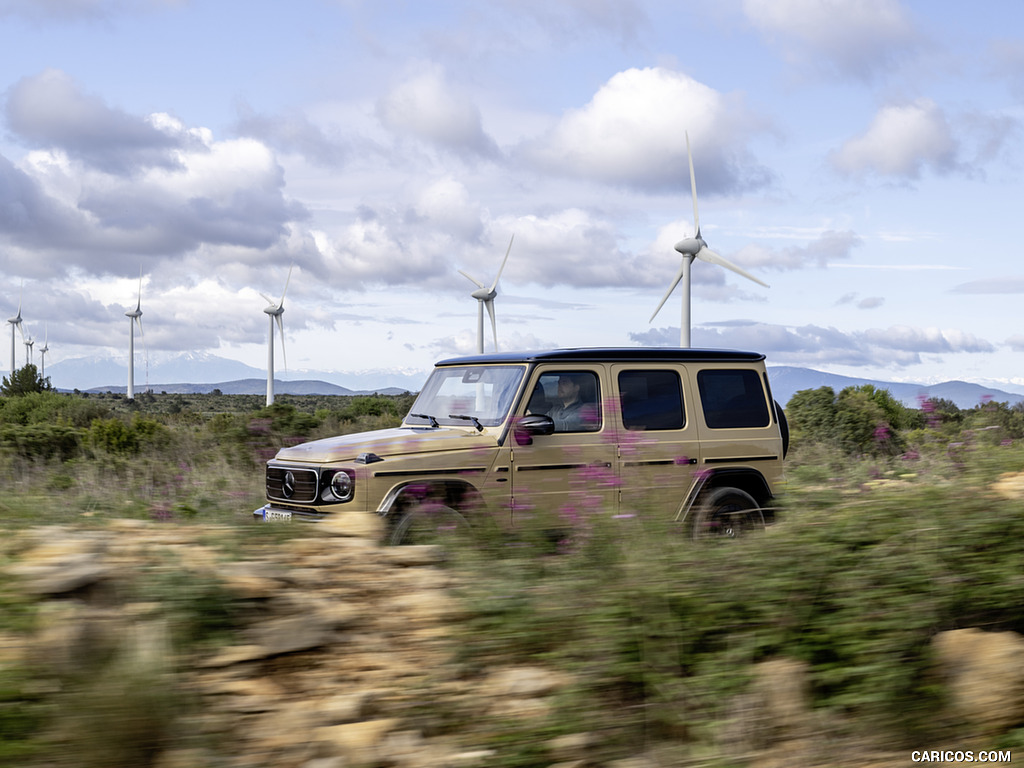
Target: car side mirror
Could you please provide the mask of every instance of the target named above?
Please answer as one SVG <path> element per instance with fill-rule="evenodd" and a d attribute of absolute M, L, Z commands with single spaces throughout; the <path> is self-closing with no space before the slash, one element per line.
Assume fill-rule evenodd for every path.
<path fill-rule="evenodd" d="M 553 419 L 549 416 L 544 414 L 535 414 L 525 416 L 517 420 L 513 428 L 515 440 L 518 445 L 530 445 L 533 441 L 533 436 L 548 435 L 553 434 L 555 427 Z"/>

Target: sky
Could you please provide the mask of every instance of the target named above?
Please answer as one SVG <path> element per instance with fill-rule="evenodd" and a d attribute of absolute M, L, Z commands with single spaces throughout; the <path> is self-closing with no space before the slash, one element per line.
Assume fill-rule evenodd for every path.
<path fill-rule="evenodd" d="M 438 359 L 476 351 L 478 305 L 464 271 L 489 287 L 512 241 L 495 304 L 501 350 L 586 346 L 679 345 L 680 290 L 650 319 L 682 263 L 673 245 L 695 232 L 686 138 L 691 145 L 702 235 L 712 250 L 770 285 L 768 289 L 714 264 L 697 261 L 692 270 L 692 346 L 762 351 L 769 362 L 882 380 L 931 383 L 953 379 L 1024 384 L 1023 271 L 1018 246 L 1024 178 L 1024 4 L 1009 0 L 971 4 L 938 0 L 291 0 L 0 0 L 0 303 L 34 341 L 32 361 L 47 342 L 46 368 L 74 358 L 109 355 L 127 361 L 131 311 L 140 303 L 144 337 L 136 337 L 136 361 L 185 352 L 211 354 L 267 368 L 268 304 L 284 299 L 284 356 L 277 336 L 277 371 L 426 370 Z"/>

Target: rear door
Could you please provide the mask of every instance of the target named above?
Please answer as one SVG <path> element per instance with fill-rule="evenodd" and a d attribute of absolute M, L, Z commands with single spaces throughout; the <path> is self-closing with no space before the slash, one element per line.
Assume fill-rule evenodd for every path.
<path fill-rule="evenodd" d="M 704 367 L 696 371 L 696 383 L 702 407 L 698 415 L 700 422 L 703 453 L 701 466 L 711 470 L 732 467 L 753 469 L 767 477 L 777 475 L 781 467 L 781 442 L 763 372 L 752 368 L 743 368 L 722 365 Z"/>
<path fill-rule="evenodd" d="M 621 513 L 655 514 L 659 519 L 670 519 L 678 514 L 695 479 L 695 472 L 702 457 L 697 420 L 691 404 L 695 402 L 690 391 L 684 366 L 632 365 L 613 365 L 612 373 L 617 393 L 617 456 L 621 488 Z"/>

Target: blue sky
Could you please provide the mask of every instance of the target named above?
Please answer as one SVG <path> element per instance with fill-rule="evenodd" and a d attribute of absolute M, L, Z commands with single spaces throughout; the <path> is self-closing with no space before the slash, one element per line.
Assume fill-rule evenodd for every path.
<path fill-rule="evenodd" d="M 460 269 L 490 284 L 512 236 L 516 237 L 495 304 L 501 348 L 679 343 L 680 299 L 677 291 L 651 324 L 650 316 L 680 266 L 673 243 L 694 233 L 685 134 L 691 138 L 703 235 L 712 249 L 771 285 L 769 289 L 702 261 L 693 267 L 693 345 L 762 350 L 771 364 L 807 366 L 842 374 L 927 382 L 956 379 L 1024 383 L 1024 335 L 1018 311 L 1024 283 L 1017 243 L 1024 184 L 1024 6 L 1011 1 L 974 4 L 885 0 L 621 0 L 517 0 L 482 2 L 139 0 L 0 0 L 0 299 L 14 316 L 20 298 L 26 333 L 49 344 L 47 368 L 73 357 L 128 354 L 128 312 L 136 303 L 141 269 L 145 355 L 205 352 L 265 367 L 268 320 L 262 293 L 277 300 L 292 267 L 284 317 L 287 370 L 426 369 L 438 358 L 476 350 L 476 304 Z"/>

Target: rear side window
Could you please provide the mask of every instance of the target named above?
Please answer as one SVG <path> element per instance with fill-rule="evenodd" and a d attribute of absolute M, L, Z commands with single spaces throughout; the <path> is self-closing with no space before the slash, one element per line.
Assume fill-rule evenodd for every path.
<path fill-rule="evenodd" d="M 758 372 L 747 369 L 714 369 L 699 371 L 697 375 L 698 387 L 706 424 L 713 429 L 765 427 L 771 422 L 763 385 Z"/>
<path fill-rule="evenodd" d="M 618 381 L 623 423 L 627 430 L 660 430 L 681 429 L 685 423 L 680 376 L 675 370 L 630 370 L 619 372 Z"/>

